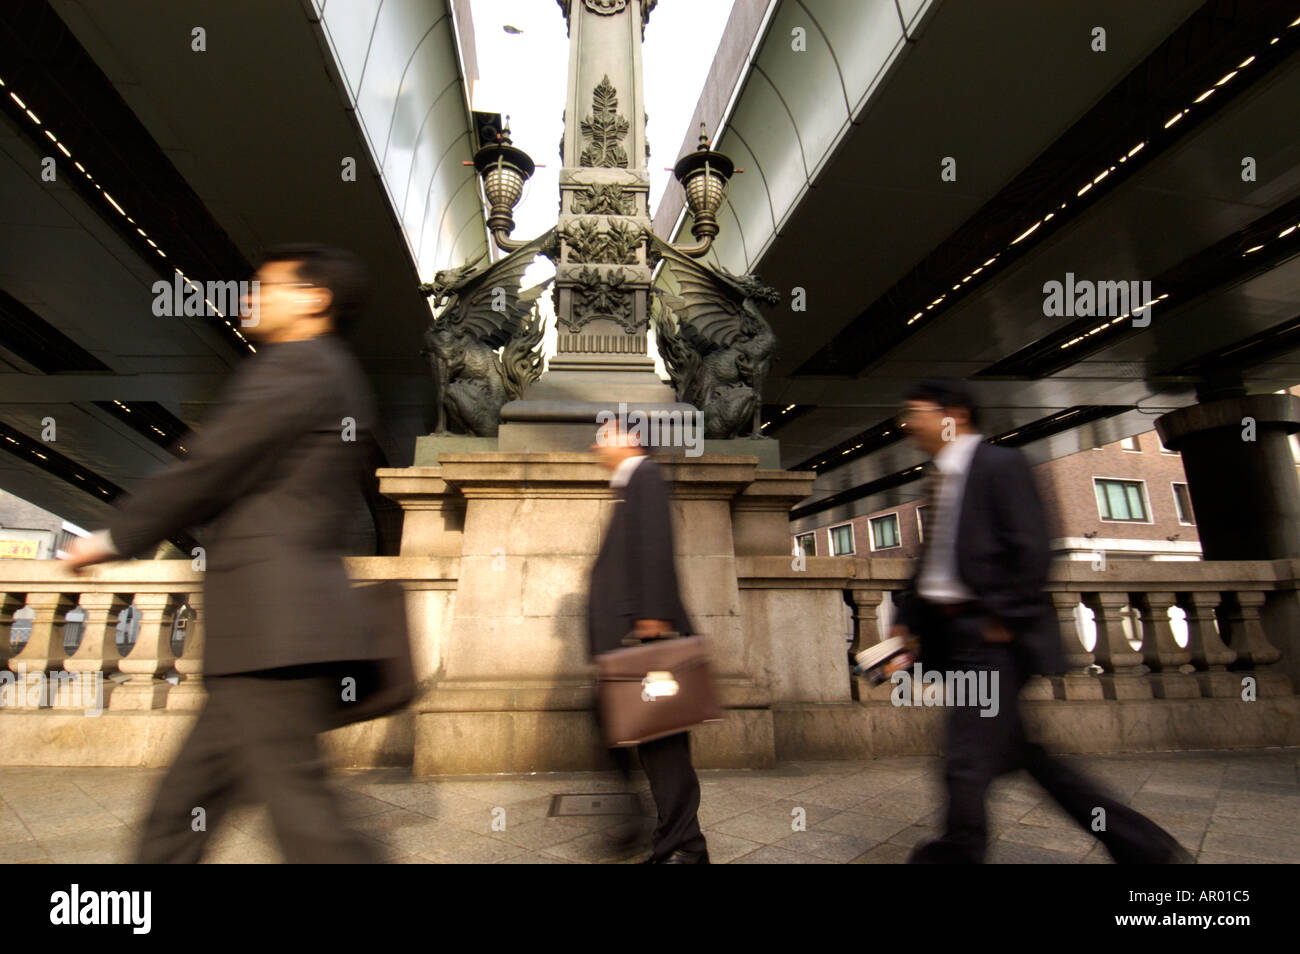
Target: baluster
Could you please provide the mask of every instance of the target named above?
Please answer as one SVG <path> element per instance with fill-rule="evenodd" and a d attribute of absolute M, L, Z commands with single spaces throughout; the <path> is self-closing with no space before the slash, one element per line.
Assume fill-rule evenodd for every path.
<path fill-rule="evenodd" d="M 18 707 L 49 707 L 51 700 L 46 672 L 60 672 L 65 654 L 63 646 L 63 616 L 73 605 L 68 598 L 57 592 L 28 592 L 26 606 L 35 612 L 30 637 L 21 650 L 9 658 L 8 667 L 18 675 L 15 686 L 20 687 L 15 701 Z"/>
<path fill-rule="evenodd" d="M 1240 694 L 1240 679 L 1226 671 L 1227 665 L 1235 661 L 1236 653 L 1224 644 L 1216 627 L 1215 608 L 1220 604 L 1220 594 L 1212 591 L 1194 591 L 1186 594 L 1181 603 L 1187 617 L 1191 663 L 1197 671 L 1195 676 L 1203 696 L 1235 696 Z"/>
<path fill-rule="evenodd" d="M 883 591 L 877 588 L 850 587 L 848 591 L 850 598 L 852 613 L 854 638 L 849 651 L 851 667 L 855 662 L 855 655 L 864 649 L 881 641 L 885 635 L 880 629 L 878 612 L 884 597 Z M 858 677 L 851 677 L 851 697 L 858 700 L 865 689 L 870 695 L 870 687 L 865 685 Z"/>
<path fill-rule="evenodd" d="M 7 668 L 9 659 L 14 655 L 11 642 L 12 625 L 14 621 L 14 613 L 25 605 L 25 593 L 0 593 L 0 666 Z"/>
<path fill-rule="evenodd" d="M 1063 675 L 1053 678 L 1054 697 L 1066 699 L 1103 699 L 1102 685 L 1089 668 L 1093 663 L 1096 656 L 1085 648 L 1079 630 L 1076 613 L 1076 608 L 1082 600 L 1081 593 L 1077 591 L 1054 591 L 1049 594 L 1056 610 L 1064 659 L 1067 670 Z"/>
<path fill-rule="evenodd" d="M 1267 669 L 1281 659 L 1282 653 L 1268 641 L 1260 616 L 1267 594 L 1257 590 L 1239 590 L 1228 594 L 1223 606 L 1228 630 L 1230 648 L 1238 655 L 1232 668 L 1236 670 L 1253 670 L 1252 675 L 1256 678 L 1257 696 L 1286 696 L 1291 694 L 1289 680 L 1281 671 L 1271 672 Z"/>
<path fill-rule="evenodd" d="M 1157 591 L 1137 594 L 1135 605 L 1140 617 L 1143 635 L 1141 649 L 1144 661 L 1151 671 L 1149 678 L 1155 696 L 1159 698 L 1194 698 L 1200 696 L 1200 690 L 1191 674 L 1180 670 L 1191 660 L 1191 652 L 1178 646 L 1169 616 L 1169 609 L 1175 605 L 1176 597 L 1173 592 Z"/>
<path fill-rule="evenodd" d="M 203 596 L 202 590 L 184 595 L 184 600 L 191 610 L 191 616 L 187 624 L 182 654 L 175 662 L 175 669 L 181 678 L 179 683 L 169 691 L 166 702 L 166 709 L 192 710 L 201 708 L 205 697 L 202 674 L 204 643 Z"/>
<path fill-rule="evenodd" d="M 1100 678 L 1104 698 L 1115 699 L 1152 698 L 1151 684 L 1138 675 L 1136 667 L 1142 663 L 1142 655 L 1132 649 L 1123 630 L 1122 610 L 1130 601 L 1126 592 L 1104 591 L 1087 595 L 1085 599 L 1096 617 L 1097 639 L 1094 654 L 1097 663 L 1104 671 Z"/>
<path fill-rule="evenodd" d="M 8 669 L 8 661 L 13 654 L 10 640 L 14 613 L 24 605 L 24 594 L 0 592 L 0 666 Z"/>
<path fill-rule="evenodd" d="M 140 614 L 139 635 L 130 653 L 120 659 L 119 670 L 130 675 L 128 681 L 118 686 L 111 695 L 110 707 L 114 709 L 133 710 L 158 708 L 163 706 L 170 684 L 163 678 L 171 669 L 175 660 L 170 644 L 173 609 L 173 596 L 168 593 L 137 593 L 133 601 Z"/>
<path fill-rule="evenodd" d="M 64 669 L 79 676 L 84 690 L 87 679 L 100 682 L 100 696 L 97 705 L 106 707 L 116 684 L 110 678 L 111 673 L 118 670 L 120 657 L 115 641 L 117 615 L 128 603 L 112 591 L 97 590 L 80 593 L 78 604 L 86 614 L 81 642 L 75 652 L 64 660 Z M 80 704 L 74 704 L 74 708 L 85 708 Z M 55 704 L 62 706 L 62 699 Z"/>
<path fill-rule="evenodd" d="M 850 654 L 855 654 L 870 646 L 882 641 L 885 635 L 881 630 L 879 624 L 879 609 L 884 599 L 884 591 L 877 589 L 851 587 L 849 590 L 854 628 L 854 639 L 850 650 Z"/>

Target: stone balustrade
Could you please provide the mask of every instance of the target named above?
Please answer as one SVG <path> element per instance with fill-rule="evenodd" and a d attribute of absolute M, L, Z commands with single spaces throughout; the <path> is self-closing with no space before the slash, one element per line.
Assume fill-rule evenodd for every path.
<path fill-rule="evenodd" d="M 1113 561 L 1108 562 L 1058 561 L 1052 565 L 1046 589 L 1057 611 L 1067 672 L 1026 689 L 1030 698 L 1093 699 L 1235 697 L 1243 692 L 1243 671 L 1254 676 L 1254 691 L 1273 696 L 1294 693 L 1297 641 L 1300 636 L 1300 561 Z M 855 560 L 854 578 L 845 584 L 854 620 L 853 652 L 885 637 L 881 607 L 888 595 L 901 589 L 912 574 L 912 561 L 904 559 Z M 1085 645 L 1082 629 L 1096 630 L 1092 647 Z"/>
<path fill-rule="evenodd" d="M 59 561 L 0 561 L 0 669 L 15 674 L 0 683 L 0 709 L 49 708 L 127 710 L 195 710 L 201 704 L 204 628 L 202 573 L 185 560 L 132 561 L 92 568 L 80 576 L 69 572 Z M 407 591 L 417 668 L 430 673 L 438 664 L 430 656 L 429 624 L 438 622 L 442 605 L 456 586 L 459 561 L 453 558 L 362 557 L 346 560 L 354 585 L 361 586 L 388 580 L 399 580 Z"/>
<path fill-rule="evenodd" d="M 1060 619 L 1067 673 L 1034 679 L 1026 688 L 1027 718 L 1047 742 L 1062 751 L 1147 751 L 1185 748 L 1298 744 L 1296 692 L 1300 634 L 1300 560 L 1238 562 L 1061 562 L 1053 565 L 1047 589 Z M 98 567 L 76 577 L 57 562 L 5 560 L 0 569 L 0 764 L 168 764 L 203 697 L 203 576 L 186 561 L 135 561 Z M 912 575 L 911 560 L 751 555 L 734 555 L 739 641 L 717 643 L 718 669 L 748 672 L 747 694 L 730 701 L 732 730 L 761 709 L 772 716 L 765 758 L 834 758 L 936 752 L 942 735 L 936 713 L 891 706 L 888 685 L 871 687 L 849 675 L 850 653 L 885 636 L 892 597 Z M 438 691 L 455 651 L 449 636 L 462 588 L 460 556 L 353 557 L 346 562 L 355 586 L 395 579 L 406 588 L 420 696 L 405 713 L 331 733 L 326 746 L 342 765 L 420 765 L 419 752 L 435 743 L 419 736 L 420 719 L 438 711 Z M 747 750 L 710 756 L 712 726 L 700 731 L 700 764 L 740 765 Z M 585 575 L 550 581 L 578 598 Z M 564 704 L 575 712 L 590 704 L 590 682 L 583 695 Z M 106 713 L 107 719 L 84 719 L 78 709 Z M 704 582 L 683 579 L 688 594 Z"/>
<path fill-rule="evenodd" d="M 1112 561 L 1105 569 L 1080 560 L 1053 564 L 1047 590 L 1058 612 L 1068 673 L 1053 682 L 1055 698 L 1125 698 L 1231 696 L 1241 693 L 1240 670 L 1259 673 L 1263 692 L 1291 691 L 1282 652 L 1295 637 L 1294 621 L 1300 578 L 1300 561 L 1199 562 Z M 0 659 L 12 672 L 103 674 L 107 709 L 194 709 L 201 698 L 203 630 L 202 575 L 185 561 L 135 561 L 72 575 L 55 561 L 0 561 Z M 851 653 L 884 637 L 885 599 L 903 587 L 913 571 L 910 559 L 809 558 L 804 570 L 793 569 L 785 557 L 741 557 L 738 568 L 742 589 L 843 590 L 855 624 Z M 368 557 L 348 561 L 355 585 L 399 578 L 412 591 L 455 589 L 457 562 L 454 558 Z M 1097 638 L 1089 649 L 1079 633 L 1080 605 L 1090 611 Z M 12 628 L 29 634 L 17 649 L 11 638 Z M 79 607 L 85 619 L 70 623 L 68 614 Z M 421 669 L 433 672 L 437 659 L 424 658 Z M 53 697 L 42 704 L 56 707 L 67 702 Z M 1180 645 L 1175 629 L 1187 634 Z"/>

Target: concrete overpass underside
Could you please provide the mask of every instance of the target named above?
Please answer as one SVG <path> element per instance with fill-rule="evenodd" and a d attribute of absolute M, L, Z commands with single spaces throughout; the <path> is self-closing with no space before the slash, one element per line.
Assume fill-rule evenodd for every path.
<path fill-rule="evenodd" d="M 1239 382 L 1253 393 L 1295 384 L 1300 257 L 1300 153 L 1291 119 L 1300 89 L 1300 32 L 1292 5 L 1266 2 L 1033 4 L 933 2 L 840 4 L 815 0 L 779 0 L 766 19 L 738 9 L 695 117 L 720 130 L 714 145 L 747 170 L 732 181 L 715 258 L 732 271 L 756 271 L 788 301 L 802 288 L 807 311 L 776 306 L 769 317 L 782 343 L 765 391 L 765 433 L 781 440 L 783 466 L 822 474 L 794 526 L 844 520 L 915 496 L 920 454 L 901 441 L 893 412 L 907 383 L 942 373 L 974 380 L 987 407 L 987 430 L 1042 461 L 1150 429 L 1154 414 L 1192 403 L 1198 391 Z M 1091 281 L 1151 281 L 1151 323 L 1045 314 L 1044 284 L 1068 275 Z M 656 217 L 662 228 L 678 222 L 682 204 L 670 195 Z M 1105 30 L 1105 51 L 1094 49 L 1096 28 Z M 808 50 L 791 50 L 802 34 Z"/>
<path fill-rule="evenodd" d="M 0 482 L 10 491 L 78 523 L 95 526 L 111 500 L 180 452 L 177 439 L 204 416 L 225 377 L 253 348 L 223 317 L 155 317 L 151 285 L 180 273 L 199 282 L 245 279 L 264 248 L 283 241 L 315 241 L 352 248 L 368 262 L 373 280 L 372 300 L 354 344 L 378 391 L 385 430 L 380 439 L 390 463 L 408 462 L 416 435 L 426 432 L 433 391 L 419 349 L 430 311 L 416 287 L 423 275 L 484 251 L 485 236 L 473 170 L 462 165 L 476 147 L 465 88 L 463 61 L 452 4 L 326 4 L 310 2 L 161 4 L 144 0 L 17 0 L 0 18 L 0 397 Z"/>

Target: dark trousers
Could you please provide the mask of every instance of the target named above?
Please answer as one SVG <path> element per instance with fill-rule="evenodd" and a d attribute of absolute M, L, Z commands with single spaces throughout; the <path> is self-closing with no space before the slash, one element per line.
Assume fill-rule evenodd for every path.
<path fill-rule="evenodd" d="M 700 829 L 697 816 L 700 800 L 700 787 L 690 756 L 689 733 L 683 732 L 636 746 L 639 758 L 648 778 L 657 811 L 658 823 L 651 836 L 653 859 L 665 858 L 677 849 L 694 852 L 706 850 L 706 843 Z"/>
<path fill-rule="evenodd" d="M 346 827 L 338 801 L 328 783 L 317 740 L 341 691 L 324 667 L 296 667 L 292 670 L 206 677 L 207 699 L 194 727 L 162 783 L 145 825 L 138 863 L 191 863 L 199 860 L 213 830 L 232 806 L 245 799 L 265 803 L 287 863 L 365 863 L 383 860 L 377 846 Z"/>
<path fill-rule="evenodd" d="M 700 830 L 697 816 L 700 800 L 699 782 L 691 761 L 688 731 L 635 746 L 642 766 L 647 776 L 656 807 L 657 824 L 651 836 L 652 860 L 664 859 L 675 850 L 702 851 L 706 849 L 706 841 Z M 608 752 L 625 785 L 631 789 L 632 747 L 611 747 Z M 599 706 L 595 711 L 597 726 L 601 723 Z"/>
<path fill-rule="evenodd" d="M 1092 781 L 1026 738 L 1017 697 L 1030 674 L 1009 644 L 988 643 L 983 639 L 979 617 L 946 617 L 935 610 L 923 638 L 925 669 L 986 672 L 990 687 L 992 673 L 997 675 L 997 716 L 981 716 L 977 702 L 947 706 L 944 775 L 947 798 L 945 829 L 942 838 L 919 847 L 908 861 L 912 863 L 982 863 L 989 839 L 985 803 L 988 787 L 1000 774 L 1025 769 L 1078 824 L 1101 840 L 1117 863 L 1159 863 L 1167 861 L 1178 848 L 1175 838 L 1151 820 L 1104 794 Z"/>

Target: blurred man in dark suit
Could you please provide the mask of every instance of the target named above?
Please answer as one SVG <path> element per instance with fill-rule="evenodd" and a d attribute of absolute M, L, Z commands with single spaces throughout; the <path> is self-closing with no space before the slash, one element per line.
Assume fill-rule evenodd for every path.
<path fill-rule="evenodd" d="M 588 627 L 591 655 L 622 648 L 624 638 L 653 639 L 668 633 L 689 635 L 694 632 L 678 591 L 668 491 L 656 465 L 648 459 L 635 434 L 618 422 L 605 424 L 593 448 L 603 466 L 612 471 L 610 484 L 619 496 L 592 573 L 588 609 Z M 700 796 L 699 783 L 691 762 L 687 731 L 636 746 L 657 807 L 658 824 L 652 835 L 652 854 L 647 863 L 682 864 L 709 863 L 706 843 L 697 819 Z M 615 749 L 616 759 L 628 758 Z"/>
<path fill-rule="evenodd" d="M 68 556 L 72 568 L 140 555 L 185 528 L 205 525 L 205 706 L 160 789 L 145 826 L 139 862 L 197 862 L 211 830 L 230 806 L 246 793 L 267 804 L 287 862 L 361 862 L 378 860 L 370 841 L 349 830 L 328 783 L 316 736 L 329 726 L 343 699 L 347 662 L 375 658 L 374 640 L 344 570 L 340 552 L 371 460 L 366 439 L 375 416 L 369 387 L 356 360 L 336 335 L 358 314 L 365 287 L 364 267 L 351 254 L 310 244 L 272 249 L 255 276 L 254 301 L 243 310 L 257 317 L 246 329 L 259 343 L 258 353 L 239 366 L 185 458 L 146 483 L 121 506 L 104 531 L 77 542 Z M 194 823 L 201 808 L 206 824 Z"/>
<path fill-rule="evenodd" d="M 944 836 L 918 847 L 908 860 L 913 863 L 983 862 L 987 844 L 986 791 L 996 776 L 1025 768 L 1079 825 L 1102 840 L 1117 863 L 1169 863 L 1190 861 L 1190 857 L 1171 835 L 1145 817 L 1101 793 L 1089 780 L 1026 739 L 1016 700 L 1030 675 L 1061 672 L 1064 666 L 1055 607 L 1043 591 L 1050 560 L 1047 521 L 1031 470 L 1019 451 L 987 444 L 976 430 L 977 407 L 966 385 L 952 379 L 922 381 L 907 393 L 900 419 L 911 440 L 931 456 L 925 541 L 915 577 L 899 599 L 898 617 L 890 635 L 919 639 L 921 662 L 926 670 L 975 673 L 992 687 L 997 706 L 955 705 L 948 699 L 944 774 L 948 804 Z"/>

